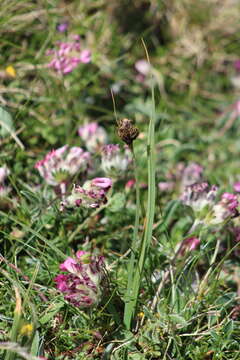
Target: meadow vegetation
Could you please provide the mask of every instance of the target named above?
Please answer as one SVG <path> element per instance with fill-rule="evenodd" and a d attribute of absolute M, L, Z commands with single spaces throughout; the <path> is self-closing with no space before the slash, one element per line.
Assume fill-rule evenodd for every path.
<path fill-rule="evenodd" d="M 235 0 L 121 0 L 117 1 L 95 0 L 89 1 L 67 0 L 2 0 L 0 10 L 0 147 L 0 358 L 4 360 L 24 359 L 29 360 L 95 359 L 110 360 L 240 360 L 240 226 L 239 207 L 240 181 L 239 158 L 240 146 L 238 130 L 240 123 L 240 43 L 239 1 Z"/>

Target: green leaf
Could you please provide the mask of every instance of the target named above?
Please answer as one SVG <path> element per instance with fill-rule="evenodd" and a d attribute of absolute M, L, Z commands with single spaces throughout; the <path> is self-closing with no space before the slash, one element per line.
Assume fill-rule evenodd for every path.
<path fill-rule="evenodd" d="M 32 342 L 31 349 L 31 355 L 37 356 L 38 354 L 39 346 L 40 338 L 39 333 L 40 332 L 36 331 Z"/>
<path fill-rule="evenodd" d="M 230 336 L 231 336 L 234 329 L 234 324 L 233 320 L 229 320 L 224 326 L 223 328 L 223 332 L 225 336 L 225 337 L 230 338 Z"/>
<path fill-rule="evenodd" d="M 177 325 L 181 325 L 181 327 L 186 327 L 188 324 L 186 320 L 181 316 L 177 314 L 171 314 L 170 316 L 169 314 L 169 318 L 173 321 L 172 322 Z"/>
<path fill-rule="evenodd" d="M 0 136 L 2 136 L 3 137 L 8 135 L 8 133 L 14 132 L 14 129 L 12 117 L 8 112 L 1 107 L 0 108 Z"/>
<path fill-rule="evenodd" d="M 145 355 L 142 354 L 138 352 L 139 353 L 134 353 L 129 355 L 129 360 L 144 360 L 146 359 Z"/>
<path fill-rule="evenodd" d="M 60 302 L 56 304 L 51 304 L 49 308 L 46 311 L 48 312 L 41 318 L 40 318 L 39 322 L 43 325 L 50 321 L 59 311 L 63 306 L 64 304 L 64 302 Z"/>
<path fill-rule="evenodd" d="M 125 204 L 125 195 L 122 193 L 116 193 L 111 199 L 108 208 L 111 212 L 117 212 L 123 208 Z"/>

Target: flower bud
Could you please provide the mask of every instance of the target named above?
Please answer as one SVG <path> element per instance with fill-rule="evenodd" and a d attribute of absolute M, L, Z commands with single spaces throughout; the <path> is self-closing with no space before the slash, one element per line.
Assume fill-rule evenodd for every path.
<path fill-rule="evenodd" d="M 200 243 L 200 239 L 196 237 L 192 237 L 185 239 L 182 244 L 180 251 L 180 255 L 184 256 L 186 252 L 192 251 L 196 249 Z"/>

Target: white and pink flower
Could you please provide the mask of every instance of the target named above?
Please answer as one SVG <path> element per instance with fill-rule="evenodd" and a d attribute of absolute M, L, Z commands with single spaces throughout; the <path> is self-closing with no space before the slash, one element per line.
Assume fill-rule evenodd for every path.
<path fill-rule="evenodd" d="M 141 59 L 135 62 L 135 68 L 140 74 L 144 76 L 148 75 L 149 71 L 150 73 L 151 68 L 150 64 L 144 59 Z"/>
<path fill-rule="evenodd" d="M 222 195 L 221 199 L 213 208 L 213 217 L 211 220 L 211 224 L 220 224 L 231 218 L 233 218 L 236 214 L 237 216 L 237 209 L 239 204 L 238 202 L 237 195 L 232 194 L 227 192 L 223 194 Z"/>
<path fill-rule="evenodd" d="M 197 183 L 186 187 L 181 197 L 181 201 L 186 205 L 190 206 L 195 211 L 193 212 L 199 213 L 207 207 L 210 209 L 213 207 L 218 189 L 215 185 L 210 187 L 208 183 L 207 182 L 203 182 L 201 183 Z"/>
<path fill-rule="evenodd" d="M 119 145 L 111 144 L 102 147 L 102 151 L 101 153 L 102 157 L 101 162 L 101 167 L 104 172 L 108 175 L 110 176 L 117 177 L 125 172 L 127 169 L 131 160 L 130 156 L 131 156 L 130 152 L 126 149 L 125 148 L 125 152 L 121 152 Z"/>
<path fill-rule="evenodd" d="M 196 184 L 186 187 L 186 188 L 180 200 L 186 205 L 192 207 L 196 217 L 196 222 L 199 224 L 214 225 L 218 225 L 223 223 L 229 220 L 234 217 L 239 213 L 237 209 L 239 205 L 237 195 L 230 193 L 226 192 L 222 194 L 220 201 L 216 202 L 217 188 L 216 186 L 209 187 L 208 183 L 203 182 L 203 183 Z"/>
<path fill-rule="evenodd" d="M 90 162 L 90 153 L 86 152 L 80 147 L 72 147 L 70 148 L 66 145 L 62 147 L 55 150 L 50 151 L 45 157 L 45 158 L 39 161 L 35 164 L 35 168 L 39 171 L 40 174 L 49 185 L 56 186 L 67 183 L 71 177 L 81 171 L 82 173 L 88 169 Z"/>
<path fill-rule="evenodd" d="M 94 153 L 95 152 L 101 149 L 102 146 L 107 143 L 107 134 L 104 128 L 100 126 L 95 122 L 90 123 L 82 126 L 78 128 L 78 133 L 86 147 L 89 151 Z"/>

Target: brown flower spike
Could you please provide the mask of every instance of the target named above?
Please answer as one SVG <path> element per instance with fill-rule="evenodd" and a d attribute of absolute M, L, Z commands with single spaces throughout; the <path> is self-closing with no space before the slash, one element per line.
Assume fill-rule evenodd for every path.
<path fill-rule="evenodd" d="M 117 133 L 118 131 L 118 136 L 128 145 L 131 147 L 132 146 L 132 142 L 137 138 L 139 134 L 139 130 L 138 129 L 134 124 L 133 126 L 133 121 L 125 118 L 125 119 L 120 120 L 118 124 L 118 128 Z"/>

